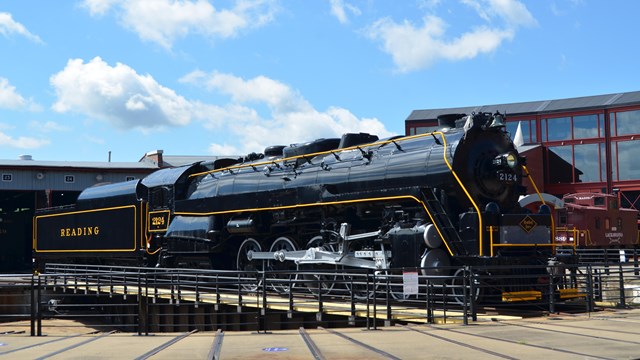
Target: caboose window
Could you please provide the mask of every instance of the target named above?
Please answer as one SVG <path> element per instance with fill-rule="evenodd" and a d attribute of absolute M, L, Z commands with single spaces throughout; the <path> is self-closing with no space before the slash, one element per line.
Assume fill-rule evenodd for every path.
<path fill-rule="evenodd" d="M 594 206 L 598 206 L 603 207 L 605 204 L 605 198 L 603 197 L 594 197 Z"/>

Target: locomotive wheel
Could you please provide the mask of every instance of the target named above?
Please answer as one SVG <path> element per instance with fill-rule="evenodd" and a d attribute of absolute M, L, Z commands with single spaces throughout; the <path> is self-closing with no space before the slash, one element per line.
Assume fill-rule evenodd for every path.
<path fill-rule="evenodd" d="M 336 275 L 323 274 L 304 274 L 303 278 L 307 287 L 312 294 L 316 296 L 320 293 L 324 295 L 329 294 L 334 288 L 337 277 Z M 307 249 L 320 247 L 323 250 L 333 252 L 335 251 L 334 246 L 330 244 L 323 244 L 323 237 L 319 235 L 312 238 L 307 244 Z M 338 266 L 332 265 L 320 265 L 307 270 L 317 270 L 321 271 L 325 270 L 335 274 Z"/>
<path fill-rule="evenodd" d="M 268 260 L 268 266 L 269 270 L 273 270 L 275 272 L 271 276 L 274 280 L 271 281 L 270 287 L 278 293 L 288 293 L 290 288 L 288 281 L 295 280 L 298 274 L 295 274 L 296 266 L 292 261 L 285 261 L 283 262 L 275 260 Z M 271 252 L 282 251 L 293 251 L 297 250 L 297 247 L 291 238 L 284 236 L 276 239 L 272 244 L 269 251 Z M 282 279 L 287 281 L 279 281 L 276 279 Z M 291 274 L 289 271 L 295 272 Z M 295 281 L 292 285 L 295 285 Z"/>
<path fill-rule="evenodd" d="M 453 298 L 456 304 L 463 306 L 465 302 L 465 291 L 464 286 L 465 282 L 464 278 L 465 274 L 465 270 L 463 268 L 459 268 L 455 272 L 451 281 L 451 291 Z M 474 278 L 474 286 L 473 301 L 476 302 L 480 299 L 482 290 L 480 284 L 478 280 Z M 470 288 L 467 291 L 467 299 L 471 299 L 469 292 Z M 470 284 L 467 282 L 467 287 Z"/>
<path fill-rule="evenodd" d="M 255 291 L 259 285 L 257 272 L 263 269 L 260 260 L 249 260 L 247 254 L 248 256 L 249 251 L 253 251 L 257 252 L 261 251 L 261 246 L 258 241 L 252 238 L 247 238 L 242 243 L 239 248 L 237 255 L 236 266 L 237 270 L 241 271 L 240 276 L 241 278 L 242 288 L 248 291 Z"/>

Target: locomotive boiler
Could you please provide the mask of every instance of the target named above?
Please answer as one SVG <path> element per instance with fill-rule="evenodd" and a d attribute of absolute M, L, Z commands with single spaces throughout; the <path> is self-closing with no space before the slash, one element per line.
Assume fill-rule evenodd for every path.
<path fill-rule="evenodd" d="M 203 255 L 209 257 L 217 268 L 260 269 L 264 259 L 272 266 L 329 265 L 375 269 L 404 268 L 423 268 L 424 273 L 441 274 L 448 265 L 473 265 L 546 261 L 546 250 L 552 247 L 552 220 L 547 210 L 532 214 L 518 205 L 518 197 L 527 191 L 521 184 L 525 159 L 520 157 L 505 129 L 502 114 L 481 113 L 472 115 L 456 114 L 440 117 L 440 130 L 428 134 L 379 140 L 369 134 L 346 134 L 340 139 L 321 139 L 313 142 L 282 147 L 270 147 L 264 154 L 246 158 L 243 162 L 190 175 L 185 196 L 175 200 L 174 217 L 164 236 L 163 254 L 160 261 L 172 261 L 180 257 Z"/>

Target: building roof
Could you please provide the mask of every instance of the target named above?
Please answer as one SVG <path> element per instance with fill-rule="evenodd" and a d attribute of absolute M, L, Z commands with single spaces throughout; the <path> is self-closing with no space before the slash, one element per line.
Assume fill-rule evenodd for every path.
<path fill-rule="evenodd" d="M 502 104 L 473 106 L 450 108 L 416 110 L 412 111 L 406 121 L 435 120 L 439 115 L 457 113 L 463 113 L 470 114 L 474 112 L 492 112 L 499 111 L 508 115 L 520 115 L 566 111 L 586 110 L 596 108 L 608 108 L 640 104 L 640 91 L 629 92 L 562 99 Z"/>
<path fill-rule="evenodd" d="M 128 170 L 144 170 L 157 169 L 157 166 L 151 163 L 139 162 L 88 162 L 66 161 L 47 161 L 25 160 L 20 159 L 18 160 L 0 160 L 0 167 L 9 168 L 19 168 L 23 167 L 36 168 L 61 168 L 68 169 L 72 168 L 79 169 Z"/>
<path fill-rule="evenodd" d="M 166 154 L 163 158 L 163 166 L 175 167 L 180 166 L 192 164 L 196 162 L 203 161 L 214 161 L 220 158 L 225 158 L 229 157 L 232 158 L 236 158 L 239 156 L 201 156 L 171 155 L 167 156 Z"/>

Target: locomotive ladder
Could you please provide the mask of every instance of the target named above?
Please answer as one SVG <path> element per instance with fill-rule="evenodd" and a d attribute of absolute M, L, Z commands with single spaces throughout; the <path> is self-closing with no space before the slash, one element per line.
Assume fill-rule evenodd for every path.
<path fill-rule="evenodd" d="M 457 230 L 451 221 L 449 217 L 435 193 L 433 188 L 429 188 L 422 191 L 425 200 L 425 204 L 430 214 L 435 226 L 439 229 L 445 243 L 450 247 L 454 255 L 464 255 L 468 254 Z"/>

